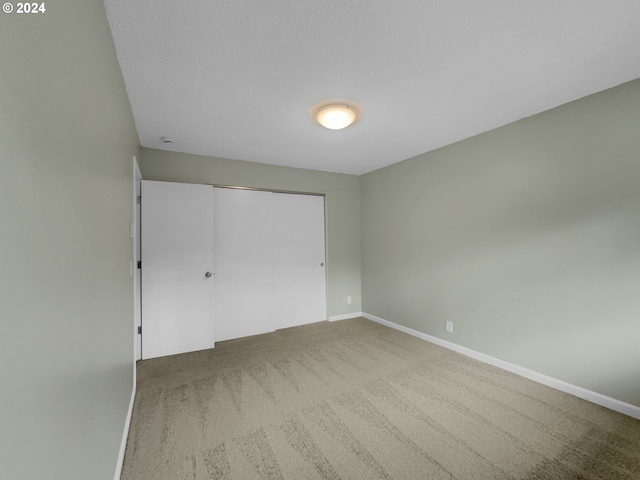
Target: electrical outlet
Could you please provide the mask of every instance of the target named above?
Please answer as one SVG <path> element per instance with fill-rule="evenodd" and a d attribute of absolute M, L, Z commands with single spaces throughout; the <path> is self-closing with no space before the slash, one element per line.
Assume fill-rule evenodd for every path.
<path fill-rule="evenodd" d="M 350 304 L 348 305 L 352 304 L 352 296 L 347 296 L 347 304 Z"/>
<path fill-rule="evenodd" d="M 453 333 L 453 322 L 451 321 L 446 321 L 445 323 L 445 327 L 447 332 Z"/>

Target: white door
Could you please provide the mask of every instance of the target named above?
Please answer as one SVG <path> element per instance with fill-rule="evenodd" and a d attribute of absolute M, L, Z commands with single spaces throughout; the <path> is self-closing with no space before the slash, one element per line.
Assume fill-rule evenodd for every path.
<path fill-rule="evenodd" d="M 273 249 L 272 192 L 218 188 L 214 188 L 214 207 L 215 231 L 213 244 L 215 255 L 215 275 L 214 304 L 216 332 L 216 342 L 274 331 Z"/>
<path fill-rule="evenodd" d="M 324 196 L 274 193 L 273 197 L 274 253 L 275 320 L 277 329 L 326 320 L 325 230 L 324 205 Z"/>
<path fill-rule="evenodd" d="M 210 348 L 214 347 L 214 328 L 212 310 L 212 298 L 213 276 L 206 275 L 213 271 L 213 199 L 212 186 L 149 181 L 142 180 L 141 220 L 142 302 L 142 357 L 146 359 Z"/>

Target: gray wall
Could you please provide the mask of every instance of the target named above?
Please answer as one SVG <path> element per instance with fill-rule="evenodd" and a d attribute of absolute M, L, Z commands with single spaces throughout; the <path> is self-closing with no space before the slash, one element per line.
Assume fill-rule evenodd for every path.
<path fill-rule="evenodd" d="M 640 81 L 634 81 L 438 150 L 362 176 L 362 213 L 363 311 L 574 384 L 640 406 L 640 144 Z M 454 321 L 454 334 L 444 332 L 446 320 Z"/>
<path fill-rule="evenodd" d="M 361 311 L 360 225 L 360 178 L 356 176 L 276 166 L 257 163 L 194 155 L 142 148 L 140 166 L 144 180 L 153 180 L 240 186 L 326 194 L 326 230 L 327 238 L 328 316 L 336 316 Z M 347 305 L 346 296 L 352 296 L 352 305 Z"/>
<path fill-rule="evenodd" d="M 132 217 L 132 158 L 139 144 L 101 0 L 47 1 L 47 13 L 34 15 L 0 14 L 0 450 L 0 477 L 8 479 L 94 480 L 113 478 L 131 392 L 133 376 L 132 280 L 128 273 L 133 247 L 127 229 Z"/>

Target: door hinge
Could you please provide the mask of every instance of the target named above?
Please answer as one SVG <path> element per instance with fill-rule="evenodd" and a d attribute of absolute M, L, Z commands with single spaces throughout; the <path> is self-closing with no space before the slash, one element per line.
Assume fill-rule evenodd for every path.
<path fill-rule="evenodd" d="M 137 268 L 140 269 L 141 269 L 141 261 L 138 261 L 137 264 Z"/>
<path fill-rule="evenodd" d="M 141 196 L 137 196 L 137 204 L 140 205 L 141 205 Z"/>
<path fill-rule="evenodd" d="M 138 326 L 138 331 L 137 329 L 138 334 L 141 334 L 142 332 L 142 327 L 140 326 Z"/>

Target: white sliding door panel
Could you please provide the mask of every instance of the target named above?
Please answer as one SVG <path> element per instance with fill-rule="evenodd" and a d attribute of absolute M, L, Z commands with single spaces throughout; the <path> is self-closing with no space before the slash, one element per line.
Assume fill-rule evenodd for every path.
<path fill-rule="evenodd" d="M 273 319 L 273 251 L 272 192 L 218 188 L 214 188 L 215 233 L 214 237 L 215 265 L 215 289 L 214 298 L 216 325 L 216 341 L 220 341 L 264 333 L 275 330 Z"/>
<path fill-rule="evenodd" d="M 213 276 L 207 277 L 207 272 L 213 272 L 213 196 L 212 187 L 203 185 L 142 181 L 141 239 L 142 243 L 142 355 L 145 359 L 205 349 L 214 347 L 214 327 L 212 307 Z"/>
<path fill-rule="evenodd" d="M 273 197 L 274 253 L 274 276 L 276 308 L 275 312 L 276 328 L 284 328 L 326 320 L 325 234 L 324 225 L 324 197 L 318 196 L 274 193 Z"/>

